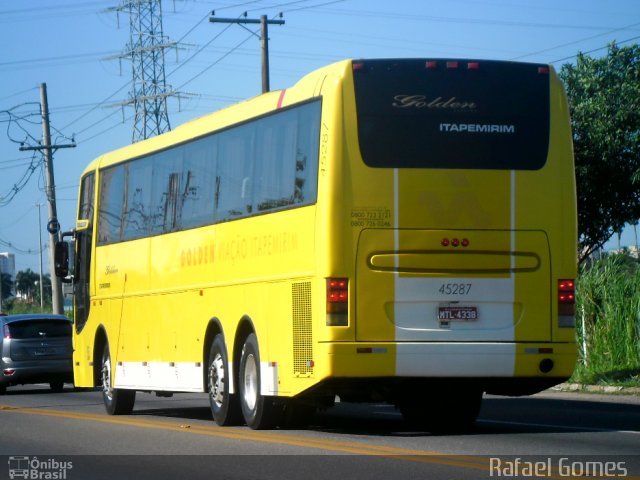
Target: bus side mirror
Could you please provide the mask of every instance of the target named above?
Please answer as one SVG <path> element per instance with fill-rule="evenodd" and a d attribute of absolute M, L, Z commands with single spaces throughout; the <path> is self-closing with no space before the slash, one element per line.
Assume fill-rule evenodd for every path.
<path fill-rule="evenodd" d="M 54 258 L 55 275 L 59 278 L 66 278 L 69 273 L 69 242 L 63 241 L 59 241 L 55 243 Z"/>

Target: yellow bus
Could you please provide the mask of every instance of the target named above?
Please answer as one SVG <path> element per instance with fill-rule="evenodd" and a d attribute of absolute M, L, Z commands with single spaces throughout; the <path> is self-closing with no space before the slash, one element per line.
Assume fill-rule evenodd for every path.
<path fill-rule="evenodd" d="M 568 109 L 561 82 L 549 65 L 495 61 L 436 59 L 345 60 L 310 73 L 289 89 L 270 92 L 187 123 L 170 132 L 111 152 L 93 161 L 82 174 L 75 236 L 75 309 L 74 364 L 75 384 L 84 387 L 101 386 L 109 414 L 128 414 L 133 410 L 136 390 L 166 395 L 176 392 L 208 392 L 214 421 L 223 426 L 242 422 L 257 430 L 301 422 L 313 411 L 340 402 L 386 401 L 397 406 L 408 421 L 430 430 L 465 427 L 476 419 L 483 393 L 526 396 L 568 379 L 576 359 L 574 289 L 577 237 L 574 169 Z M 65 275 L 64 241 L 58 259 L 60 274 Z"/>

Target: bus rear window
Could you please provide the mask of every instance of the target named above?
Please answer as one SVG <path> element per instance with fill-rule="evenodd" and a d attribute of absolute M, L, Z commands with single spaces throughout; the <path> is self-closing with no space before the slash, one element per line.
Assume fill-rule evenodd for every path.
<path fill-rule="evenodd" d="M 360 150 L 365 163 L 372 167 L 415 168 L 535 170 L 541 168 L 546 162 L 549 140 L 549 71 L 547 65 L 491 61 L 445 60 L 379 60 L 353 61 Z"/>

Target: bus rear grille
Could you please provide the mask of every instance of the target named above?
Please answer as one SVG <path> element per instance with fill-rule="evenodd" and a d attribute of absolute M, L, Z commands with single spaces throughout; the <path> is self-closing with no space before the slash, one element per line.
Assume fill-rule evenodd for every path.
<path fill-rule="evenodd" d="M 293 336 L 294 375 L 313 375 L 313 370 L 312 316 L 311 299 L 311 282 L 292 283 L 292 302 Z"/>

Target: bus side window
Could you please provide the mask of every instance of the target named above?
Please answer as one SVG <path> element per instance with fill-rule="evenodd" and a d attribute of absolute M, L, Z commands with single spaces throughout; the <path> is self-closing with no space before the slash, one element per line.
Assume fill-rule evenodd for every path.
<path fill-rule="evenodd" d="M 253 167 L 254 138 L 255 125 L 249 124 L 223 132 L 219 136 L 219 155 L 218 168 L 219 184 L 216 217 L 216 221 L 224 221 L 234 219 L 246 215 L 247 205 L 244 196 L 247 185 L 244 179 L 251 178 Z"/>
<path fill-rule="evenodd" d="M 183 164 L 182 181 L 180 188 L 180 200 L 178 208 L 178 227 L 182 229 L 191 228 L 213 223 L 216 201 L 216 195 L 217 134 L 183 146 L 186 150 Z"/>
<path fill-rule="evenodd" d="M 102 173 L 101 177 L 100 200 L 100 206 L 98 222 L 98 240 L 99 244 L 104 244 L 116 242 L 121 240 L 123 217 L 123 207 L 125 203 L 124 195 L 125 191 L 125 184 L 124 165 L 119 165 L 105 169 Z"/>

